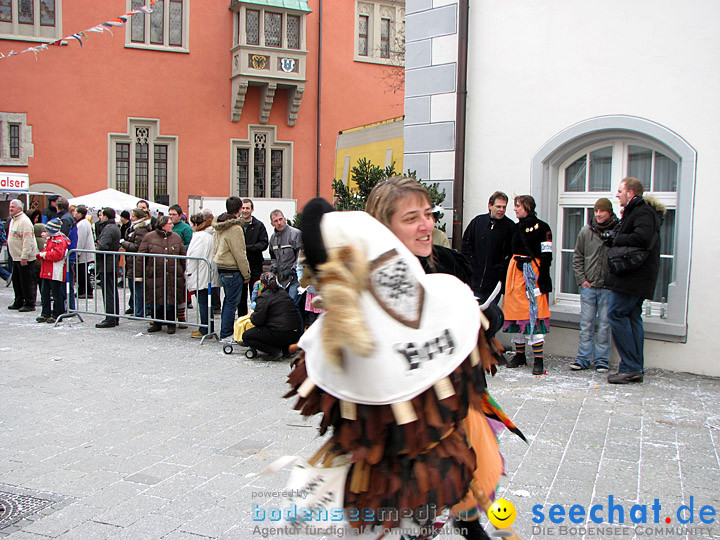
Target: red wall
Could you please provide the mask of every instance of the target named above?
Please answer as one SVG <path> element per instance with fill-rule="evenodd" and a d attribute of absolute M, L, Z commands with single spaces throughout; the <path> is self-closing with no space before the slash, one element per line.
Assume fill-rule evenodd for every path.
<path fill-rule="evenodd" d="M 190 17 L 189 54 L 124 48 L 125 27 L 112 28 L 114 35 L 90 33 L 82 48 L 74 39 L 65 47 L 52 47 L 36 55 L 28 53 L 0 60 L 0 80 L 4 81 L 0 111 L 26 113 L 33 131 L 34 155 L 27 167 L 3 167 L 3 170 L 29 173 L 32 184 L 51 183 L 63 187 L 76 196 L 108 187 L 108 133 L 127 133 L 127 117 L 159 119 L 161 135 L 178 136 L 179 203 L 185 207 L 189 195 L 228 196 L 230 179 L 230 139 L 247 139 L 247 124 L 259 124 L 259 89 L 250 87 L 240 121 L 230 122 L 232 14 L 225 3 L 211 4 L 192 1 Z M 392 94 L 384 77 L 387 67 L 353 61 L 354 1 L 324 0 L 323 21 L 320 180 L 321 196 L 330 197 L 338 130 L 401 115 L 403 94 Z M 277 140 L 294 141 L 293 194 L 301 206 L 316 194 L 316 151 L 318 60 L 319 0 L 310 0 L 312 11 L 307 18 L 307 84 L 295 127 L 286 126 L 287 91 L 277 90 L 268 124 L 277 126 Z M 124 0 L 104 0 L 100 2 L 63 2 L 63 35 L 69 35 L 113 18 L 125 11 Z M 0 52 L 18 51 L 35 44 L 0 39 Z"/>

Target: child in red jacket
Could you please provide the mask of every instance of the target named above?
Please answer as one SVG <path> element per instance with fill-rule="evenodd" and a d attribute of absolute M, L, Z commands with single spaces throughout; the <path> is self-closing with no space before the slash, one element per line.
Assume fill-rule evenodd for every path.
<path fill-rule="evenodd" d="M 70 242 L 69 238 L 60 232 L 62 222 L 57 217 L 45 223 L 47 238 L 46 247 L 36 256 L 41 262 L 40 276 L 41 280 L 41 302 L 42 306 L 41 315 L 35 319 L 39 322 L 54 323 L 59 316 L 65 312 L 65 297 L 63 289 L 65 284 L 66 268 L 66 253 Z M 51 310 L 51 296 L 53 305 Z"/>

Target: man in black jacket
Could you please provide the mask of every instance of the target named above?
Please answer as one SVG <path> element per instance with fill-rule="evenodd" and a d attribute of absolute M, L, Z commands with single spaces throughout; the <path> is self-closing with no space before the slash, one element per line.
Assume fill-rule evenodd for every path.
<path fill-rule="evenodd" d="M 119 312 L 117 289 L 117 277 L 118 261 L 116 255 L 98 253 L 96 263 L 97 275 L 101 277 L 105 311 L 106 316 L 101 322 L 96 324 L 96 328 L 110 328 L 118 325 L 120 319 L 116 316 Z M 120 246 L 120 229 L 115 220 L 115 210 L 111 208 L 104 208 L 101 215 L 97 245 L 98 251 L 117 252 Z"/>
<path fill-rule="evenodd" d="M 503 283 L 503 290 L 508 261 L 511 255 L 510 244 L 514 222 L 505 215 L 508 199 L 505 193 L 497 191 L 490 197 L 488 207 L 489 213 L 476 216 L 470 223 L 463 234 L 461 251 L 470 261 L 472 268 L 472 288 L 478 298 L 483 302 L 488 298 L 499 282 Z M 499 301 L 499 294 L 495 301 Z"/>
<path fill-rule="evenodd" d="M 608 315 L 613 341 L 621 359 L 618 373 L 608 376 L 608 383 L 616 384 L 639 383 L 643 381 L 644 359 L 644 332 L 642 320 L 642 305 L 645 300 L 653 297 L 659 271 L 660 257 L 660 243 L 659 232 L 665 207 L 653 198 L 643 199 L 643 185 L 637 178 L 627 177 L 621 183 L 617 193 L 617 197 L 622 208 L 622 218 L 618 230 L 610 234 L 606 233 L 601 234 L 607 245 L 640 247 L 649 251 L 649 255 L 639 267 L 620 274 L 614 273 L 611 269 L 604 286 L 612 291 L 609 300 Z"/>
<path fill-rule="evenodd" d="M 254 208 L 252 200 L 248 199 L 242 199 L 241 214 L 243 221 L 243 227 L 245 236 L 246 252 L 250 268 L 250 279 L 248 283 L 243 283 L 241 297 L 238 306 L 238 316 L 243 316 L 247 314 L 248 310 L 248 301 L 249 291 L 252 291 L 254 284 L 260 277 L 263 268 L 263 253 L 268 247 L 268 235 L 264 224 L 252 215 Z"/>

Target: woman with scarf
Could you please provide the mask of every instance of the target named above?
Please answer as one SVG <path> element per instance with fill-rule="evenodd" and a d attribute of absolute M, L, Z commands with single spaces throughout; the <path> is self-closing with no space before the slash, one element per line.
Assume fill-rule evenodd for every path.
<path fill-rule="evenodd" d="M 531 346 L 534 359 L 532 371 L 533 376 L 544 374 L 543 357 L 544 335 L 549 333 L 549 323 L 550 315 L 548 295 L 552 290 L 550 271 L 552 259 L 552 233 L 549 225 L 537 218 L 535 199 L 529 195 L 521 195 L 514 198 L 514 208 L 518 221 L 514 228 L 511 240 L 511 248 L 513 255 L 507 272 L 503 311 L 505 320 L 503 331 L 516 334 L 513 338 L 515 349 L 515 355 L 507 364 L 507 368 L 515 368 L 526 365 L 526 342 Z"/>

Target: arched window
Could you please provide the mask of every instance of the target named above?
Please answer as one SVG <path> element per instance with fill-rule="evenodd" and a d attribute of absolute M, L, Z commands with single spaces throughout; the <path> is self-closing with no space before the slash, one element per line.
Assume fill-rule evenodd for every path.
<path fill-rule="evenodd" d="M 684 339 L 687 333 L 687 305 L 692 219 L 692 207 L 695 178 L 695 150 L 675 133 L 655 123 L 639 118 L 624 116 L 607 116 L 582 122 L 563 131 L 546 144 L 536 156 L 533 163 L 532 192 L 545 209 L 555 234 L 553 322 L 573 327 L 579 320 L 579 294 L 572 267 L 573 251 L 579 230 L 592 218 L 594 202 L 602 196 L 612 200 L 619 218 L 620 208 L 615 196 L 621 180 L 633 175 L 643 183 L 646 195 L 652 195 L 665 205 L 667 210 L 661 230 L 661 262 L 658 280 L 653 298 L 644 305 L 645 326 L 649 337 L 675 341 Z"/>

